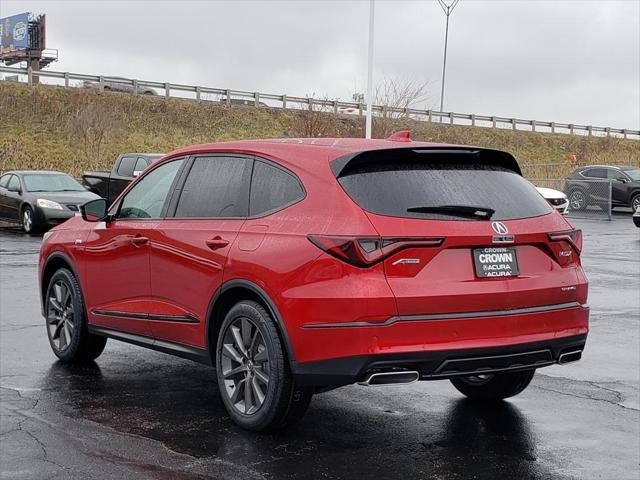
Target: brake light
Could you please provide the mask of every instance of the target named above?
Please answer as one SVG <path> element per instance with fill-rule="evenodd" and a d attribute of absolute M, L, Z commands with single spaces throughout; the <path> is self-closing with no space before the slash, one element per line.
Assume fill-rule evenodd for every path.
<path fill-rule="evenodd" d="M 445 239 L 436 237 L 414 237 L 398 238 L 365 236 L 367 237 L 344 236 L 308 235 L 308 239 L 320 249 L 340 260 L 360 268 L 366 268 L 378 263 L 398 251 L 408 248 L 420 248 L 439 247 Z"/>
<path fill-rule="evenodd" d="M 579 229 L 574 229 L 574 230 L 559 232 L 553 232 L 548 234 L 549 240 L 553 242 L 565 241 L 570 244 L 577 254 L 580 255 L 582 248 L 582 231 Z"/>
<path fill-rule="evenodd" d="M 571 230 L 573 231 L 555 232 L 549 233 L 548 236 L 550 242 L 549 246 L 558 264 L 563 267 L 573 263 L 579 262 L 579 258 L 582 247 L 582 234 L 581 230 Z"/>

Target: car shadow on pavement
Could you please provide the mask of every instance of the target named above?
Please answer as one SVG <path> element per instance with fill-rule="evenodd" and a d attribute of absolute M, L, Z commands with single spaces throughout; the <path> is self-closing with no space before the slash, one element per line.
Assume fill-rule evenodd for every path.
<path fill-rule="evenodd" d="M 330 478 L 367 478 L 380 475 L 384 478 L 413 478 L 436 475 L 446 478 L 543 478 L 552 474 L 537 461 L 535 436 L 526 418 L 513 403 L 481 404 L 462 399 L 450 402 L 444 413 L 416 410 L 406 415 L 390 415 L 379 408 L 358 408 L 361 396 L 350 404 L 328 394 L 317 395 L 303 421 L 282 433 L 256 434 L 239 429 L 228 418 L 216 386 L 212 369 L 183 361 L 157 364 L 143 363 L 133 371 L 126 371 L 126 364 L 109 363 L 107 375 L 96 362 L 85 365 L 52 364 L 43 381 L 43 390 L 49 393 L 50 407 L 72 418 L 96 422 L 123 433 L 139 435 L 159 441 L 171 450 L 200 458 L 220 458 L 280 478 L 310 478 L 308 472 L 324 472 Z M 412 409 L 410 401 L 405 410 Z M 428 406 L 429 398 L 421 407 Z"/>

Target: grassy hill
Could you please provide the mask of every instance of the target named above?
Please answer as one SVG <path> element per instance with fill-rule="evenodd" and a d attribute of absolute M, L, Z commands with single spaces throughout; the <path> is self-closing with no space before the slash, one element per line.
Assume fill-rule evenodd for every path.
<path fill-rule="evenodd" d="M 87 169 L 109 169 L 116 154 L 127 151 L 166 152 L 190 144 L 224 140 L 292 136 L 362 136 L 364 120 L 356 117 L 343 118 L 321 112 L 302 112 L 242 107 L 231 107 L 215 102 L 202 102 L 148 97 L 41 86 L 31 88 L 21 85 L 0 82 L 0 171 L 21 168 L 31 168 L 61 170 L 76 175 Z M 407 120 L 374 120 L 374 136 L 385 136 L 393 130 L 410 129 L 415 140 L 468 144 L 508 150 L 516 155 L 529 178 L 553 178 L 565 176 L 572 168 L 567 162 L 567 154 L 578 154 L 582 163 L 620 163 L 640 165 L 640 141 L 611 138 L 590 137 L 432 124 Z M 539 164 L 555 164 L 543 168 Z"/>

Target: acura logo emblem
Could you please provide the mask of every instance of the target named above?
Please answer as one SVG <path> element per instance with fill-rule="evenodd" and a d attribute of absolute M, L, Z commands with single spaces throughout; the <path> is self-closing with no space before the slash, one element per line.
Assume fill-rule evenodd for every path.
<path fill-rule="evenodd" d="M 503 235 L 508 233 L 508 230 L 506 226 L 501 222 L 492 222 L 491 226 L 494 231 L 499 234 Z"/>

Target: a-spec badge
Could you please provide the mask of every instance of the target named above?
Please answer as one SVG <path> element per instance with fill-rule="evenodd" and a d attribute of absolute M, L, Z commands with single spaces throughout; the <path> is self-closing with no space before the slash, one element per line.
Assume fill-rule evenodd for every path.
<path fill-rule="evenodd" d="M 397 260 L 391 265 L 408 264 L 420 264 L 420 259 L 414 258 L 402 258 Z"/>

